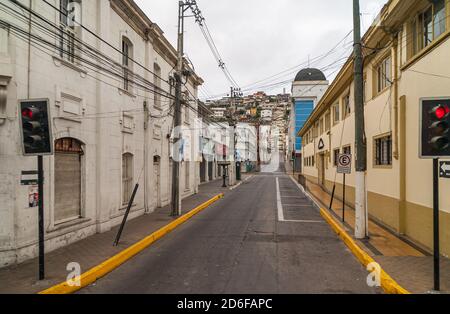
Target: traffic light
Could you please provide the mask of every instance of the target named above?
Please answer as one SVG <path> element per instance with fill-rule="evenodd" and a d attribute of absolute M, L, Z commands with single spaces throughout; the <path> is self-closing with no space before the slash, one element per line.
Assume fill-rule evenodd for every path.
<path fill-rule="evenodd" d="M 53 150 L 52 138 L 48 104 L 48 100 L 28 100 L 20 102 L 20 123 L 22 138 L 23 154 L 29 156 L 47 155 L 52 154 Z"/>
<path fill-rule="evenodd" d="M 421 105 L 421 149 L 420 158 L 429 158 L 450 157 L 450 99 L 431 99 L 429 100 L 422 100 Z"/>

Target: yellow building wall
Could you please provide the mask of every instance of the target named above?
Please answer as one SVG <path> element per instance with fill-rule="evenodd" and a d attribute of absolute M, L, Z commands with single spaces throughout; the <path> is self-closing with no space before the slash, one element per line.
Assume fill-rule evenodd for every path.
<path fill-rule="evenodd" d="M 393 158 L 392 166 L 384 168 L 376 167 L 373 162 L 374 150 L 374 137 L 391 133 L 395 142 L 395 96 L 393 88 L 387 90 L 378 95 L 373 94 L 373 78 L 372 71 L 377 61 L 365 68 L 367 103 L 365 107 L 368 162 L 367 181 L 369 213 L 373 218 L 396 232 L 404 234 L 418 244 L 432 250 L 432 160 L 419 160 L 419 104 L 422 97 L 450 97 L 450 80 L 443 77 L 450 77 L 450 66 L 447 61 L 450 55 L 450 41 L 447 39 L 410 67 L 399 72 L 398 98 L 405 97 L 405 134 L 398 134 L 398 139 L 405 138 L 405 200 L 403 208 L 401 201 L 400 159 Z M 333 165 L 333 152 L 335 148 L 351 145 L 353 156 L 353 170 L 351 175 L 347 175 L 347 200 L 350 205 L 354 205 L 354 188 L 355 184 L 354 171 L 354 129 L 355 123 L 354 116 L 353 93 L 350 94 L 352 113 L 347 119 L 331 127 L 330 136 L 326 133 L 319 135 L 324 138 L 331 138 L 324 149 L 331 157 L 325 171 L 326 182 L 324 188 L 330 192 L 336 177 L 336 195 L 342 199 L 342 174 L 336 175 L 336 169 Z M 440 179 L 441 240 L 441 250 L 444 255 L 450 255 L 450 200 L 448 196 L 450 189 L 450 179 Z M 322 152 L 317 148 L 319 138 L 303 147 L 304 157 L 316 155 L 316 164 L 313 168 L 304 166 L 304 174 L 311 182 L 318 183 L 317 155 Z M 407 48 L 399 47 L 399 59 L 405 65 Z M 342 103 L 341 99 L 346 93 L 345 91 L 334 100 Z M 404 38 L 400 46 L 405 44 Z M 353 91 L 352 85 L 349 90 Z"/>

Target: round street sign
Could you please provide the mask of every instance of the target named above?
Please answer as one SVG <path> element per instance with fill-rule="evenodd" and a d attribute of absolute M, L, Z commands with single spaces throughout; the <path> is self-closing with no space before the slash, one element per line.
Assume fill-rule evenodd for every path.
<path fill-rule="evenodd" d="M 350 154 L 340 154 L 338 158 L 338 163 L 337 167 L 338 173 L 352 174 L 351 173 L 351 169 L 352 155 Z"/>

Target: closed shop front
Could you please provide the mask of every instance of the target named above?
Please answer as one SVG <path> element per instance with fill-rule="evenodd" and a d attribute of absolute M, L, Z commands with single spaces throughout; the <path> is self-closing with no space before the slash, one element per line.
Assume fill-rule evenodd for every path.
<path fill-rule="evenodd" d="M 56 141 L 55 146 L 55 208 L 54 213 L 55 222 L 59 223 L 79 218 L 81 217 L 82 203 L 82 194 L 81 190 L 82 184 L 82 160 L 83 152 L 81 142 L 71 138 L 66 138 Z"/>

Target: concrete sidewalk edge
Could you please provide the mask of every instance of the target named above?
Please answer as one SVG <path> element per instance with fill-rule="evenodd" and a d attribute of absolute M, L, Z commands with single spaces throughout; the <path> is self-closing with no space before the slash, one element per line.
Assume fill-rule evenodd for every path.
<path fill-rule="evenodd" d="M 38 294 L 68 294 L 73 293 L 93 283 L 102 277 L 114 270 L 127 261 L 160 239 L 197 214 L 224 197 L 224 193 L 221 193 L 182 216 L 165 226 L 156 231 L 147 237 L 98 265 L 84 273 L 78 278 L 81 284 L 77 286 L 72 286 L 66 281 L 42 291 Z"/>
<path fill-rule="evenodd" d="M 358 245 L 353 239 L 335 220 L 325 209 L 321 208 L 320 212 L 322 216 L 347 246 L 359 261 L 366 267 L 372 263 L 376 263 L 374 259 L 367 253 L 362 249 Z M 381 286 L 384 292 L 388 294 L 409 294 L 411 293 L 402 287 L 390 276 L 381 268 Z"/>

